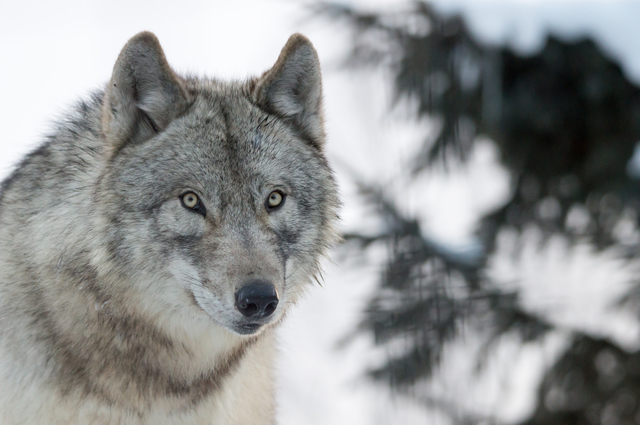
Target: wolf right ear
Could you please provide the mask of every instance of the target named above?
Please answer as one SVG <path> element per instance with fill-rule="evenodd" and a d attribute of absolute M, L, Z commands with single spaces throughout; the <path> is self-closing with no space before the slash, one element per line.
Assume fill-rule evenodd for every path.
<path fill-rule="evenodd" d="M 318 149 L 322 148 L 325 136 L 324 131 L 322 103 L 322 87 L 320 65 L 317 53 L 310 41 L 304 36 L 300 34 L 294 34 L 288 40 L 274 66 L 258 79 L 252 94 L 255 102 L 263 109 L 281 117 L 293 124 L 296 129 Z"/>
<path fill-rule="evenodd" d="M 180 80 L 169 66 L 156 36 L 149 32 L 141 32 L 129 40 L 121 52 L 116 62 L 111 79 L 105 91 L 102 113 L 102 129 L 105 137 L 107 150 L 111 156 L 127 143 L 132 141 L 139 142 L 148 139 L 158 132 L 164 130 L 173 119 L 187 107 L 187 95 Z"/>

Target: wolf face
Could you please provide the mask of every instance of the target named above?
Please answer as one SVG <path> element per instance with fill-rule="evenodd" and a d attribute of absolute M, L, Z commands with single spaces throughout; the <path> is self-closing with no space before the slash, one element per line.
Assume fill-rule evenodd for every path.
<path fill-rule="evenodd" d="M 109 159 L 98 188 L 98 208 L 110 260 L 123 274 L 138 276 L 162 308 L 194 314 L 205 313 L 213 321 L 238 334 L 251 334 L 281 318 L 287 306 L 296 301 L 303 284 L 318 271 L 318 259 L 335 238 L 333 226 L 336 216 L 337 199 L 334 179 L 322 151 L 324 141 L 319 63 L 313 46 L 300 34 L 291 37 L 274 67 L 259 78 L 241 83 L 225 83 L 195 78 L 179 78 L 171 71 L 154 36 L 144 32 L 132 39 L 122 51 L 105 95 L 102 120 Z M 165 294 L 181 292 L 185 294 L 168 302 Z"/>

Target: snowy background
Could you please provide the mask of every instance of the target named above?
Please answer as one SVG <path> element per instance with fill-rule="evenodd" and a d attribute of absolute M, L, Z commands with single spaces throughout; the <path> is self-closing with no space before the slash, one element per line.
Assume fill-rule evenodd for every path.
<path fill-rule="evenodd" d="M 497 161 L 497 151 L 490 140 L 476 142 L 469 162 L 445 171 L 436 166 L 417 181 L 409 179 L 403 166 L 415 153 L 424 135 L 435 130 L 432 121 L 409 119 L 415 106 L 409 103 L 392 106 L 387 74 L 383 70 L 355 73 L 340 68 L 349 40 L 347 30 L 324 19 L 312 19 L 303 3 L 288 1 L 214 1 L 196 0 L 147 2 L 117 0 L 101 1 L 50 1 L 1 2 L 0 7 L 0 124 L 0 177 L 5 177 L 24 154 L 40 143 L 54 119 L 61 117 L 70 105 L 108 80 L 117 55 L 130 36 L 144 29 L 156 33 L 174 69 L 225 78 L 239 78 L 260 73 L 272 65 L 290 34 L 301 31 L 312 40 L 322 61 L 329 140 L 327 149 L 338 175 L 344 202 L 343 229 L 374 232 L 379 224 L 360 201 L 350 174 L 354 171 L 393 190 L 395 200 L 406 212 L 427 224 L 423 230 L 434 240 L 446 242 L 451 250 L 474 250 L 473 232 L 480 216 L 504 203 L 510 194 L 510 175 Z M 552 239 L 544 251 L 535 249 L 537 235 L 534 229 L 528 235 L 502 235 L 487 273 L 507 287 L 516 281 L 526 308 L 557 324 L 557 329 L 540 342 L 525 344 L 505 338 L 495 350 L 487 367 L 479 374 L 473 359 L 481 344 L 472 331 L 446 348 L 445 360 L 428 385 L 430 397 L 454 401 L 469 410 L 507 422 L 525 419 L 534 407 L 535 391 L 544 370 L 554 362 L 568 343 L 567 335 L 574 329 L 606 337 L 629 349 L 640 349 L 640 326 L 631 312 L 611 307 L 616 299 L 628 290 L 639 266 L 621 260 L 614 250 L 597 253 L 587 245 L 572 246 L 560 237 Z M 362 334 L 343 343 L 359 322 L 361 311 L 376 285 L 384 250 L 372 250 L 355 259 L 339 249 L 327 265 L 323 287 L 312 289 L 281 330 L 282 352 L 279 368 L 279 418 L 281 424 L 397 424 L 448 423 L 450 418 L 436 408 L 425 408 L 365 379 L 363 371 L 380 363 L 386 355 Z M 485 43 L 509 45 L 525 54 L 540 49 L 548 32 L 570 39 L 590 34 L 611 57 L 620 62 L 628 78 L 640 84 L 640 2 L 625 0 L 580 1 L 576 0 L 439 0 L 432 3 L 443 13 L 462 12 L 472 32 Z M 373 10 L 395 7 L 404 3 L 378 0 L 349 3 Z M 530 241 L 514 260 L 505 255 L 520 236 Z"/>

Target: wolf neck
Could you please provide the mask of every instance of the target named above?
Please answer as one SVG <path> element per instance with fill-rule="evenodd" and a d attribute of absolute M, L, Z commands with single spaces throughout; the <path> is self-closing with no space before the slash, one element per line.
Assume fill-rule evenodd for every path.
<path fill-rule="evenodd" d="M 65 275 L 68 271 L 62 263 L 58 273 L 60 285 L 33 293 L 34 301 L 38 306 L 40 313 L 37 325 L 47 344 L 45 352 L 53 353 L 57 367 L 53 372 L 54 379 L 64 382 L 63 392 L 73 394 L 78 392 L 107 404 L 143 413 L 146 409 L 158 404 L 176 409 L 196 405 L 212 398 L 227 380 L 232 379 L 242 365 L 247 355 L 263 337 L 241 338 L 216 325 L 207 317 L 182 317 L 146 310 L 135 293 L 104 290 L 115 282 L 105 282 L 85 267 L 81 287 L 70 286 L 64 282 L 78 282 L 77 276 L 78 268 L 73 269 L 77 279 L 68 279 Z M 62 298 L 67 307 L 63 310 L 56 306 Z"/>

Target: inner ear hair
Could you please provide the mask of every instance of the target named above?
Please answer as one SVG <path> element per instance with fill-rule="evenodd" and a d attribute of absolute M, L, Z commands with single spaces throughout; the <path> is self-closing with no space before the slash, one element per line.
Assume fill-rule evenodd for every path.
<path fill-rule="evenodd" d="M 321 69 L 317 53 L 311 42 L 304 36 L 300 34 L 294 34 L 288 40 L 274 66 L 260 77 L 255 84 L 252 94 L 254 102 L 266 111 L 281 117 L 290 123 L 302 136 L 318 149 L 322 149 L 325 137 L 323 113 Z"/>
<path fill-rule="evenodd" d="M 122 50 L 115 64 L 111 79 L 106 88 L 102 112 L 102 126 L 107 151 L 112 155 L 128 143 L 147 140 L 163 130 L 187 107 L 188 97 L 181 80 L 173 71 L 166 60 L 164 53 L 155 35 L 149 32 L 141 32 L 129 40 Z"/>

